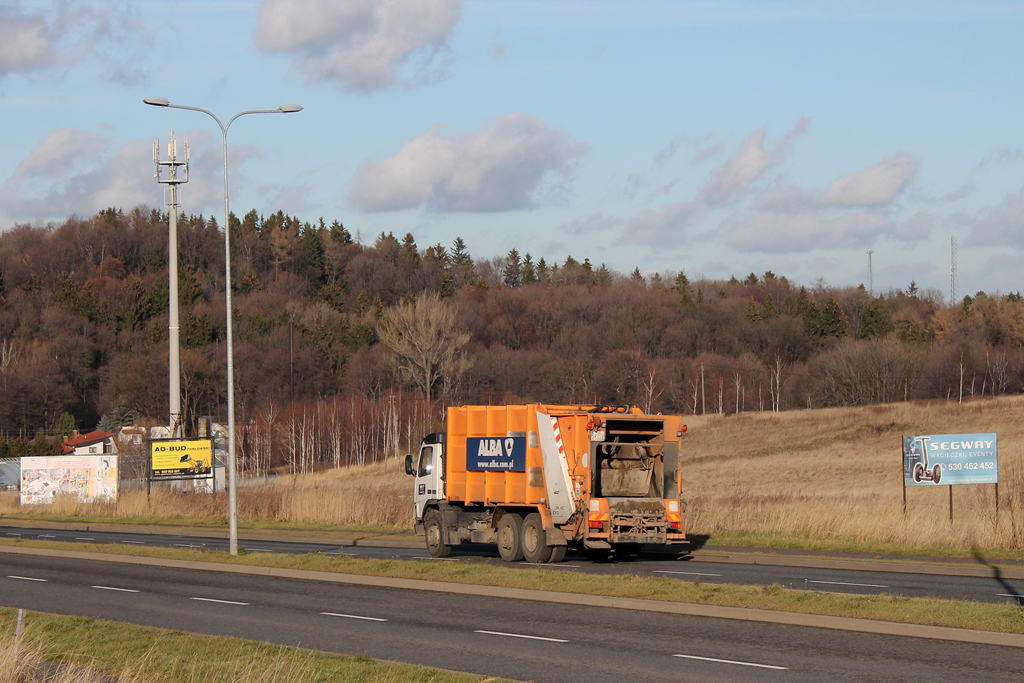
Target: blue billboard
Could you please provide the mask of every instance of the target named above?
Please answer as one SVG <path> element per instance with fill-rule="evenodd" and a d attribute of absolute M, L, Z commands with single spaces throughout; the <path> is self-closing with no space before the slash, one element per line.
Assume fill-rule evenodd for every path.
<path fill-rule="evenodd" d="M 466 467 L 467 471 L 495 471 L 526 472 L 526 436 L 520 436 L 516 437 L 483 438 L 467 437 L 467 448 Z"/>
<path fill-rule="evenodd" d="M 998 480 L 997 437 L 995 433 L 932 435 L 912 435 L 903 437 L 904 482 L 906 486 L 951 485 L 960 484 L 995 484 Z"/>

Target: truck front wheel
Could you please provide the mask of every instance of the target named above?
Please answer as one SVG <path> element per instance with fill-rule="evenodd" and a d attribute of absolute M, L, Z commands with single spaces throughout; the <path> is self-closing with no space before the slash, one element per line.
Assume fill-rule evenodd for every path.
<path fill-rule="evenodd" d="M 450 553 L 452 549 L 451 545 L 445 543 L 444 536 L 444 530 L 441 515 L 436 511 L 429 511 L 425 517 L 424 522 L 426 545 L 428 552 L 432 557 L 439 558 L 447 557 Z"/>
<path fill-rule="evenodd" d="M 552 547 L 547 544 L 546 537 L 541 516 L 537 513 L 528 514 L 523 522 L 521 542 L 523 547 L 523 553 L 526 560 L 531 563 L 543 563 L 548 561 L 552 553 Z"/>
<path fill-rule="evenodd" d="M 497 540 L 500 555 L 505 562 L 517 562 L 522 560 L 524 556 L 522 541 L 522 517 L 516 513 L 505 513 L 499 521 L 497 529 Z"/>

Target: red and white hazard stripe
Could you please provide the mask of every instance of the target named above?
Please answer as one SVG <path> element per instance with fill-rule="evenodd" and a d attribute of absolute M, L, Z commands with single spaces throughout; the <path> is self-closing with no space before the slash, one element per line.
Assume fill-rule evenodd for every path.
<path fill-rule="evenodd" d="M 560 455 L 564 456 L 564 447 L 561 436 L 558 421 L 556 417 L 551 417 L 552 426 L 557 449 Z"/>

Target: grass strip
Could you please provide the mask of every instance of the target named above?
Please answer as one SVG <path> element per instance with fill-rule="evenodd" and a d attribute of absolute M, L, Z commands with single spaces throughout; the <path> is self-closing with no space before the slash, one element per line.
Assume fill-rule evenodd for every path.
<path fill-rule="evenodd" d="M 124 555 L 295 569 L 538 590 L 696 604 L 746 608 L 1007 633 L 1024 634 L 1024 608 L 1011 604 L 997 604 L 892 595 L 856 595 L 807 590 L 780 585 L 760 586 L 702 583 L 698 576 L 694 581 L 632 575 L 598 575 L 565 571 L 540 565 L 531 570 L 477 563 L 388 560 L 327 555 L 316 553 L 301 555 L 268 554 L 230 556 L 227 552 L 98 544 L 75 544 L 55 542 L 0 539 L 0 545 L 9 545 L 109 553 Z"/>
<path fill-rule="evenodd" d="M 29 612 L 23 647 L 46 660 L 91 667 L 127 680 L 178 683 L 308 683 L 476 683 L 488 677 L 407 664 L 381 661 L 362 655 L 350 656 L 226 637 L 210 636 L 89 618 Z M 17 610 L 0 607 L 0 647 L 13 639 Z M 491 683 L 508 679 L 487 678 Z"/>

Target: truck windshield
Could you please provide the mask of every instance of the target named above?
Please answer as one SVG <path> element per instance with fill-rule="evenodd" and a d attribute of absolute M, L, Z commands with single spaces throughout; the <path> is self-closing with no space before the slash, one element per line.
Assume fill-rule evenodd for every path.
<path fill-rule="evenodd" d="M 426 446 L 421 449 L 418 468 L 417 475 L 421 477 L 431 474 L 433 469 L 434 454 L 434 450 L 432 446 Z"/>

